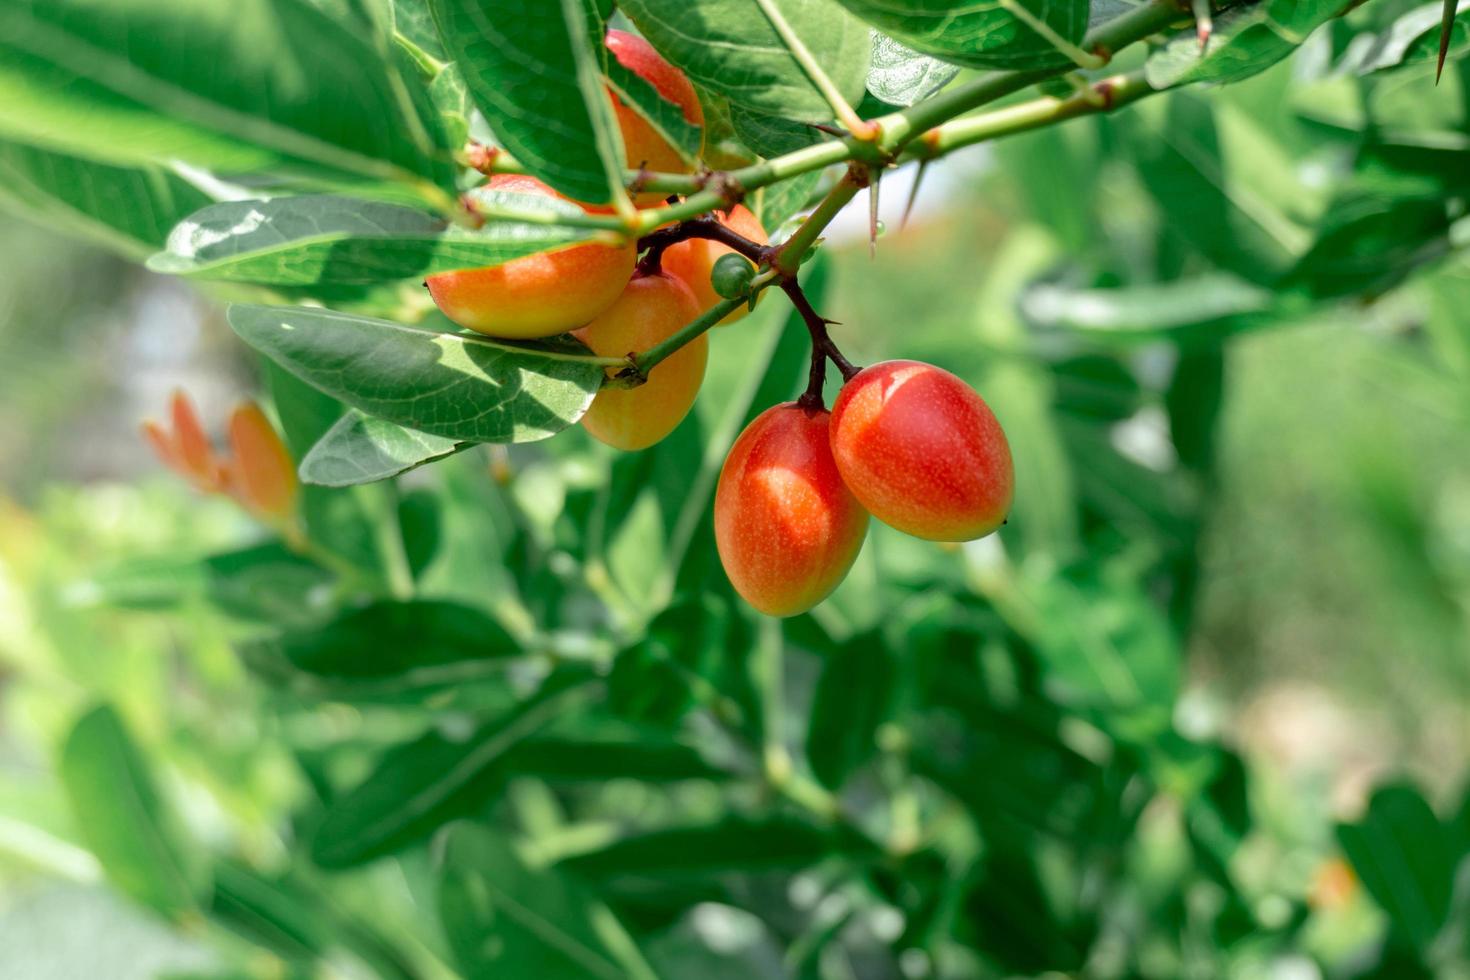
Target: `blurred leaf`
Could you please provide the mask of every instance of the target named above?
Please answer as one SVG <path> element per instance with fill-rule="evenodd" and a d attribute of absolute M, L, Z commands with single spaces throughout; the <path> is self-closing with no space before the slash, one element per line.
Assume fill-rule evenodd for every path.
<path fill-rule="evenodd" d="M 0 12 L 0 131 L 23 141 L 116 164 L 179 160 L 227 172 L 266 171 L 319 183 L 345 183 L 443 202 L 452 175 L 449 155 L 421 90 L 410 87 L 367 38 L 301 0 L 108 0 L 10 0 Z"/>
<path fill-rule="evenodd" d="M 615 124 L 602 86 L 589 90 L 579 68 L 577 46 L 588 46 L 592 32 L 584 32 L 566 16 L 575 5 L 549 0 L 499 0 L 492 6 L 477 0 L 429 0 L 443 45 L 457 64 L 473 99 L 497 137 L 530 172 L 570 198 L 601 205 L 611 201 L 611 180 L 622 172 L 623 161 Z M 594 56 L 599 67 L 606 61 L 603 51 Z"/>
<path fill-rule="evenodd" d="M 780 978 L 788 975 L 788 967 L 783 961 L 783 943 L 763 919 L 749 911 L 730 905 L 702 903 L 686 914 L 671 928 L 643 943 L 647 956 L 660 977 L 697 977 L 701 980 L 751 980 L 755 978 Z"/>
<path fill-rule="evenodd" d="M 681 69 L 697 84 L 752 110 L 792 119 L 820 121 L 832 118 L 832 109 L 807 77 L 755 0 L 622 0 L 620 8 L 666 59 Z M 863 94 L 870 44 L 866 27 L 834 5 L 811 3 L 804 0 L 774 0 L 779 10 L 847 100 L 855 104 Z M 698 30 L 689 30 L 691 16 L 697 18 Z"/>
<path fill-rule="evenodd" d="M 921 725 L 912 726 L 914 745 L 912 763 L 916 772 L 933 780 L 968 808 L 989 841 L 1004 849 L 1025 850 L 1036 835 L 1102 848 L 1124 831 L 1137 814 L 1124 807 L 1101 767 L 1062 742 L 1056 733 L 1057 708 L 1031 700 L 1016 708 L 1000 709 L 977 698 L 977 692 L 941 677 L 931 698 L 960 702 L 948 711 L 931 713 Z"/>
<path fill-rule="evenodd" d="M 1135 725 L 1143 725 L 1145 731 L 1157 730 L 1168 723 L 1178 682 L 1179 649 L 1169 627 L 1152 602 L 1121 575 L 1088 564 L 1075 567 L 1062 574 L 1022 575 L 994 591 L 986 590 L 1007 622 L 1033 645 L 1050 699 L 1078 710 L 1100 711 L 1115 723 L 1129 719 L 1128 733 L 1138 735 Z"/>
<path fill-rule="evenodd" d="M 454 452 L 466 445 L 447 438 L 426 434 L 366 415 L 352 408 L 305 455 L 300 464 L 300 477 L 304 483 L 328 487 L 341 487 L 383 480 Z"/>
<path fill-rule="evenodd" d="M 619 653 L 609 675 L 609 703 L 622 716 L 672 725 L 693 705 L 727 699 L 741 711 L 749 711 L 758 700 L 742 667 L 753 640 L 750 624 L 733 609 L 731 603 L 713 595 L 700 595 L 670 606 L 654 618 L 644 639 Z"/>
<path fill-rule="evenodd" d="M 289 960 L 311 960 L 325 954 L 332 940 L 330 926 L 306 897 L 295 894 L 282 882 L 267 878 L 244 864 L 233 860 L 219 860 L 214 865 L 214 891 L 210 907 L 211 915 L 245 937 Z"/>
<path fill-rule="evenodd" d="M 946 85 L 960 71 L 957 66 L 922 54 L 875 30 L 872 34 L 872 57 L 866 83 L 867 90 L 879 99 L 894 106 L 907 107 L 933 94 Z"/>
<path fill-rule="evenodd" d="M 1362 45 L 1360 56 L 1344 65 L 1362 74 L 1366 74 L 1411 65 L 1422 64 L 1437 60 L 1440 41 L 1445 27 L 1445 13 L 1450 12 L 1448 27 L 1451 42 L 1446 54 L 1453 55 L 1463 54 L 1470 39 L 1470 0 L 1432 0 L 1401 14 L 1369 44 Z"/>
<path fill-rule="evenodd" d="M 1080 289 L 1058 284 L 1038 283 L 1027 289 L 1020 300 L 1024 315 L 1035 324 L 1084 332 L 1097 332 L 1115 336 L 1148 339 L 1197 326 L 1216 324 L 1223 320 L 1269 312 L 1273 299 L 1272 294 L 1225 273 L 1211 273 L 1187 279 L 1106 289 Z"/>
<path fill-rule="evenodd" d="M 940 0 L 838 0 L 850 11 L 912 48 L 957 64 L 973 67 L 1022 70 L 1072 64 L 1071 59 L 1051 41 L 999 3 L 956 5 Z M 1066 42 L 1080 42 L 1088 26 L 1088 3 L 1084 0 L 1018 0 L 1018 4 Z"/>
<path fill-rule="evenodd" d="M 158 791 L 156 777 L 112 708 L 103 704 L 79 718 L 66 739 L 58 769 L 84 841 L 102 865 L 112 883 L 128 897 L 173 919 L 197 908 L 209 885 L 208 869 Z"/>
<path fill-rule="evenodd" d="M 1337 839 L 1368 892 L 1389 916 L 1393 932 L 1421 954 L 1427 950 L 1447 920 L 1458 853 L 1446 829 L 1417 790 L 1411 786 L 1402 784 L 1379 787 L 1373 794 L 1366 813 L 1357 823 L 1338 825 Z"/>
<path fill-rule="evenodd" d="M 1171 440 L 1181 463 L 1200 473 L 1209 474 L 1214 466 L 1219 419 L 1224 397 L 1225 354 L 1217 350 L 1181 353 L 1165 397 L 1165 404 L 1169 414 Z"/>
<path fill-rule="evenodd" d="M 162 245 L 174 223 L 210 202 L 209 195 L 166 168 L 146 164 L 133 167 L 112 166 L 86 159 L 0 140 L 0 205 L 32 221 L 97 240 L 133 260 L 141 260 Z"/>
<path fill-rule="evenodd" d="M 1177 235 L 1221 268 L 1256 283 L 1272 283 L 1310 246 L 1310 233 L 1303 225 L 1327 205 L 1321 188 L 1305 186 L 1283 147 L 1255 120 L 1220 101 L 1208 102 L 1191 93 L 1178 93 L 1167 97 L 1161 111 L 1146 104 L 1114 121 L 1127 138 L 1142 181 L 1164 212 L 1169 236 Z"/>
<path fill-rule="evenodd" d="M 346 613 L 332 622 L 309 630 L 286 633 L 275 639 L 250 641 L 241 648 L 247 663 L 267 677 L 288 682 L 307 692 L 334 698 L 396 696 L 450 687 L 483 678 L 504 676 L 507 661 L 524 653 L 520 646 L 495 620 L 476 610 L 450 602 L 429 600 L 383 601 Z"/>
<path fill-rule="evenodd" d="M 866 633 L 850 639 L 838 650 L 825 657 L 814 695 L 806 738 L 806 754 L 814 773 L 829 787 L 840 788 L 846 777 L 875 755 L 877 728 L 887 717 L 897 680 L 897 667 L 880 634 Z"/>
<path fill-rule="evenodd" d="M 1151 54 L 1145 66 L 1145 75 L 1150 85 L 1157 89 L 1198 82 L 1228 83 L 1241 80 L 1264 70 L 1290 54 L 1315 28 L 1350 6 L 1345 0 L 1264 0 L 1260 3 L 1238 6 L 1215 15 L 1212 34 L 1203 52 L 1194 31 L 1179 34 Z"/>
<path fill-rule="evenodd" d="M 588 238 L 587 230 L 491 219 L 480 230 L 448 225 L 437 217 L 411 208 L 344 197 L 312 195 L 272 199 L 222 202 L 192 214 L 169 235 L 167 250 L 152 257 L 147 264 L 152 271 L 211 280 L 303 287 L 330 284 L 369 284 L 387 280 L 415 278 L 458 269 L 492 266 L 523 256 L 557 248 Z M 476 198 L 488 204 L 536 212 L 581 214 L 577 206 L 542 195 L 481 191 Z"/>
<path fill-rule="evenodd" d="M 564 688 L 532 700 L 456 739 L 435 732 L 389 751 L 365 780 L 330 803 L 311 844 L 312 859 L 321 866 L 338 868 L 360 864 L 409 845 L 478 805 L 503 778 L 496 767 L 508 750 L 552 721 L 561 712 L 586 699 L 592 689 L 586 685 Z"/>
<path fill-rule="evenodd" d="M 700 879 L 727 873 L 752 873 L 774 870 L 795 870 L 815 864 L 834 854 L 865 852 L 866 845 L 844 832 L 824 830 L 790 818 L 774 817 L 754 820 L 731 816 L 717 823 L 667 828 L 624 838 L 600 850 L 571 857 L 558 865 L 593 880 L 623 875 L 636 877 Z"/>
<path fill-rule="evenodd" d="M 203 561 L 208 575 L 207 597 L 229 615 L 280 627 L 308 627 L 319 623 L 329 611 L 323 604 L 335 575 L 291 551 L 280 542 L 269 542 L 252 547 L 211 556 Z"/>
<path fill-rule="evenodd" d="M 242 339 L 306 381 L 363 412 L 425 433 L 459 441 L 490 442 L 524 442 L 547 438 L 575 422 L 586 411 L 602 380 L 603 367 L 578 356 L 584 349 L 575 344 L 524 346 L 466 334 L 441 332 L 315 308 L 233 305 L 229 308 L 229 322 Z"/>
<path fill-rule="evenodd" d="M 639 738 L 627 734 L 611 737 L 545 735 L 527 739 L 507 753 L 503 764 L 507 772 L 533 776 L 552 782 L 598 782 L 623 779 L 645 782 L 670 782 L 695 779 L 724 779 L 727 773 L 706 763 L 697 751 L 660 733 L 644 731 Z"/>
<path fill-rule="evenodd" d="M 524 864 L 506 843 L 485 829 L 463 823 L 450 829 L 444 841 L 439 898 L 440 918 L 459 967 L 467 977 L 583 977 L 652 980 L 653 974 L 624 930 L 606 907 L 555 869 L 533 869 Z"/>
<path fill-rule="evenodd" d="M 1449 229 L 1452 222 L 1443 199 L 1437 194 L 1425 199 L 1409 199 L 1382 194 L 1350 192 L 1335 199 L 1315 242 L 1283 280 L 1282 286 L 1301 288 L 1314 298 L 1380 294 L 1403 280 L 1410 272 L 1445 255 L 1450 250 Z"/>

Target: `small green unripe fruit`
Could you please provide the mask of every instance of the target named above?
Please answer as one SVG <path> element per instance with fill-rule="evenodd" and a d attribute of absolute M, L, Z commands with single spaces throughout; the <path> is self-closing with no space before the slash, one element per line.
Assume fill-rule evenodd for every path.
<path fill-rule="evenodd" d="M 714 291 L 725 300 L 744 296 L 755 274 L 755 266 L 744 257 L 734 252 L 718 257 L 711 271 L 710 280 Z"/>

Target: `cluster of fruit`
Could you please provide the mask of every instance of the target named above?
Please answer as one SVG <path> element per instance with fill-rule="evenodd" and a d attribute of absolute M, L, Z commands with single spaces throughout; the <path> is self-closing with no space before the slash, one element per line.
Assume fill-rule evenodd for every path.
<path fill-rule="evenodd" d="M 721 560 L 735 589 L 758 610 L 777 617 L 800 614 L 824 599 L 845 578 L 866 536 L 870 514 L 896 529 L 929 540 L 953 542 L 977 539 L 1003 524 L 1013 496 L 1013 466 L 1006 437 L 992 412 L 975 390 L 951 373 L 922 362 L 897 360 L 869 366 L 846 381 L 830 412 L 804 399 L 778 405 L 757 416 L 735 442 L 722 469 L 715 498 L 715 534 Z"/>
<path fill-rule="evenodd" d="M 871 514 L 900 530 L 934 541 L 963 541 L 986 535 L 1003 523 L 1012 498 L 1013 478 L 1010 451 L 998 422 L 978 394 L 954 375 L 927 364 L 896 360 L 851 373 L 829 414 L 819 393 L 824 351 L 817 349 L 813 386 L 800 400 L 772 407 L 754 420 L 736 441 L 722 469 L 715 500 L 715 543 L 733 586 L 753 607 L 773 616 L 793 616 L 821 602 L 846 575 L 861 548 Z M 460 325 L 503 339 L 541 338 L 570 331 L 599 356 L 618 357 L 648 350 L 720 302 L 718 261 L 736 251 L 720 241 L 696 237 L 659 243 L 640 264 L 637 245 L 583 244 L 486 268 L 443 273 L 426 280 L 433 299 L 446 316 Z M 702 334 L 647 372 L 646 382 L 634 388 L 603 387 L 581 422 L 595 438 L 624 451 L 647 448 L 669 434 L 691 409 L 705 372 L 709 340 Z M 703 122 L 698 98 L 688 79 L 637 36 L 611 30 L 606 41 L 613 56 L 680 108 L 690 123 Z M 610 92 L 630 167 L 687 173 L 685 161 L 645 120 Z M 717 219 L 747 251 L 767 244 L 766 232 L 752 213 L 738 204 Z M 486 185 L 492 190 L 554 196 L 548 186 L 528 176 L 496 175 Z M 638 194 L 634 203 L 647 207 L 659 202 Z M 738 319 L 746 310 L 737 307 L 722 323 Z"/>
<path fill-rule="evenodd" d="M 523 257 L 492 267 L 443 273 L 428 278 L 425 283 L 439 309 L 456 324 L 502 339 L 544 338 L 570 331 L 598 356 L 619 357 L 652 347 L 721 301 L 710 280 L 716 261 L 733 250 L 709 239 L 697 238 L 674 243 L 663 249 L 656 266 L 637 264 L 638 246 L 631 242 L 621 246 L 594 242 Z M 622 450 L 646 449 L 668 435 L 690 411 L 705 374 L 709 340 L 702 335 L 650 371 L 646 383 L 634 388 L 608 387 L 599 392 L 581 423 L 596 439 Z M 662 97 L 679 106 L 688 123 L 702 125 L 702 111 L 692 83 L 640 37 L 612 29 L 606 44 L 619 63 L 648 82 Z M 630 168 L 689 173 L 690 167 L 652 126 L 610 92 Z M 753 213 L 738 203 L 717 219 L 731 231 L 758 244 L 765 245 L 768 236 Z M 491 191 L 559 197 L 549 186 L 530 176 L 498 173 L 484 185 Z M 634 203 L 646 207 L 662 203 L 660 196 L 639 194 Z M 724 318 L 722 325 L 738 320 L 746 311 L 741 307 Z M 608 210 L 576 202 L 588 213 Z"/>

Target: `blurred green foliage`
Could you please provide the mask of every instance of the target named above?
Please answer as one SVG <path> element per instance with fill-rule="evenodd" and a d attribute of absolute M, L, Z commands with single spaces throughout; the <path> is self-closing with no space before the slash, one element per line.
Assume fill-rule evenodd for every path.
<path fill-rule="evenodd" d="M 955 547 L 921 542 L 876 525 L 848 581 L 813 613 L 777 623 L 743 607 L 718 567 L 708 505 L 723 453 L 751 417 L 802 386 L 808 339 L 779 298 L 711 338 L 710 370 L 695 411 L 666 442 L 639 454 L 613 454 L 574 427 L 548 441 L 467 448 L 401 476 L 351 487 L 304 487 L 301 537 L 275 538 L 229 506 L 138 471 L 133 416 L 183 364 L 176 321 L 202 322 L 215 384 L 241 371 L 218 313 L 100 253 L 61 243 L 51 231 L 86 234 L 136 259 L 219 187 L 159 162 L 167 153 L 280 191 L 335 190 L 422 203 L 444 195 L 447 137 L 471 126 L 456 77 L 419 78 L 436 42 L 423 5 L 247 1 L 233 20 L 217 2 L 172 13 L 156 0 L 122 0 L 95 23 L 0 0 L 15 68 L 0 71 L 1 164 L 21 176 L 1 198 L 41 225 L 5 229 L 0 384 L 0 698 L 0 974 L 30 977 L 1003 977 L 1450 977 L 1470 976 L 1470 816 L 1465 749 L 1470 740 L 1470 318 L 1465 206 L 1470 160 L 1470 68 L 1454 60 L 1434 87 L 1434 7 L 1375 0 L 1337 19 L 1327 4 L 1256 4 L 1221 12 L 1214 54 L 1191 54 L 1193 35 L 1121 59 L 1157 84 L 1236 79 L 1003 141 L 973 170 L 936 168 L 911 227 L 881 239 L 876 259 L 830 244 L 801 280 L 854 360 L 910 356 L 945 365 L 981 390 L 1009 431 L 1021 489 L 1010 522 L 996 537 Z M 150 67 L 209 82 L 165 124 L 137 128 L 142 97 L 74 58 L 41 59 L 42 23 L 96 40 L 143 14 L 197 35 L 201 49 Z M 383 247 L 358 237 L 319 266 L 269 261 L 267 289 L 232 286 L 219 297 L 314 302 L 404 321 L 424 315 Z M 347 407 L 269 361 L 255 374 L 298 461 L 339 425 Z M 373 477 L 452 449 L 399 427 Z M 136 137 L 103 167 L 67 121 L 90 106 L 98 133 Z M 308 78 L 322 50 L 337 57 L 302 104 L 273 102 L 273 83 Z M 257 141 L 219 124 L 221 107 L 275 124 Z M 955 34 L 919 35 L 897 14 L 896 34 L 954 57 Z M 549 107 L 597 138 L 597 113 L 562 100 Z M 346 127 L 310 108 L 361 91 Z M 533 128 L 517 152 L 546 167 L 555 147 Z M 51 91 L 16 81 L 70 73 L 88 85 Z M 202 58 L 211 42 L 238 56 L 220 76 Z M 333 458 L 369 472 L 355 434 Z M 387 283 L 329 281 L 343 270 L 378 269 Z M 471 91 L 514 70 L 487 58 Z M 471 236 L 424 249 L 507 247 Z M 1004 58 L 1055 60 L 1023 45 Z"/>

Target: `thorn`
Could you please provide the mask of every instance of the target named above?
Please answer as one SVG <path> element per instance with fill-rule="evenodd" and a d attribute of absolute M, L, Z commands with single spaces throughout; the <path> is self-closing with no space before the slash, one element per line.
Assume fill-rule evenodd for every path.
<path fill-rule="evenodd" d="M 908 195 L 900 225 L 900 230 L 905 229 L 916 202 L 919 191 L 930 161 L 926 159 L 920 162 L 915 178 Z"/>
<path fill-rule="evenodd" d="M 809 127 L 832 136 L 840 137 L 844 137 L 848 135 L 847 131 L 838 127 L 829 124 L 821 123 L 806 123 Z"/>
<path fill-rule="evenodd" d="M 822 318 L 822 323 L 829 326 L 839 326 L 843 325 L 841 321 L 838 321 L 827 318 Z"/>
<path fill-rule="evenodd" d="M 873 171 L 872 182 L 869 186 L 869 231 L 870 259 L 876 259 L 876 241 L 878 234 L 879 196 L 879 188 L 881 181 L 881 171 Z"/>
<path fill-rule="evenodd" d="M 1443 0 L 1443 9 L 1439 42 L 1435 84 L 1438 85 L 1446 60 L 1452 36 L 1457 6 L 1456 0 Z"/>
<path fill-rule="evenodd" d="M 1213 32 L 1213 24 L 1210 0 L 1191 0 L 1191 8 L 1196 21 L 1196 31 L 1199 44 L 1199 53 L 1201 57 L 1205 54 L 1208 42 Z"/>

